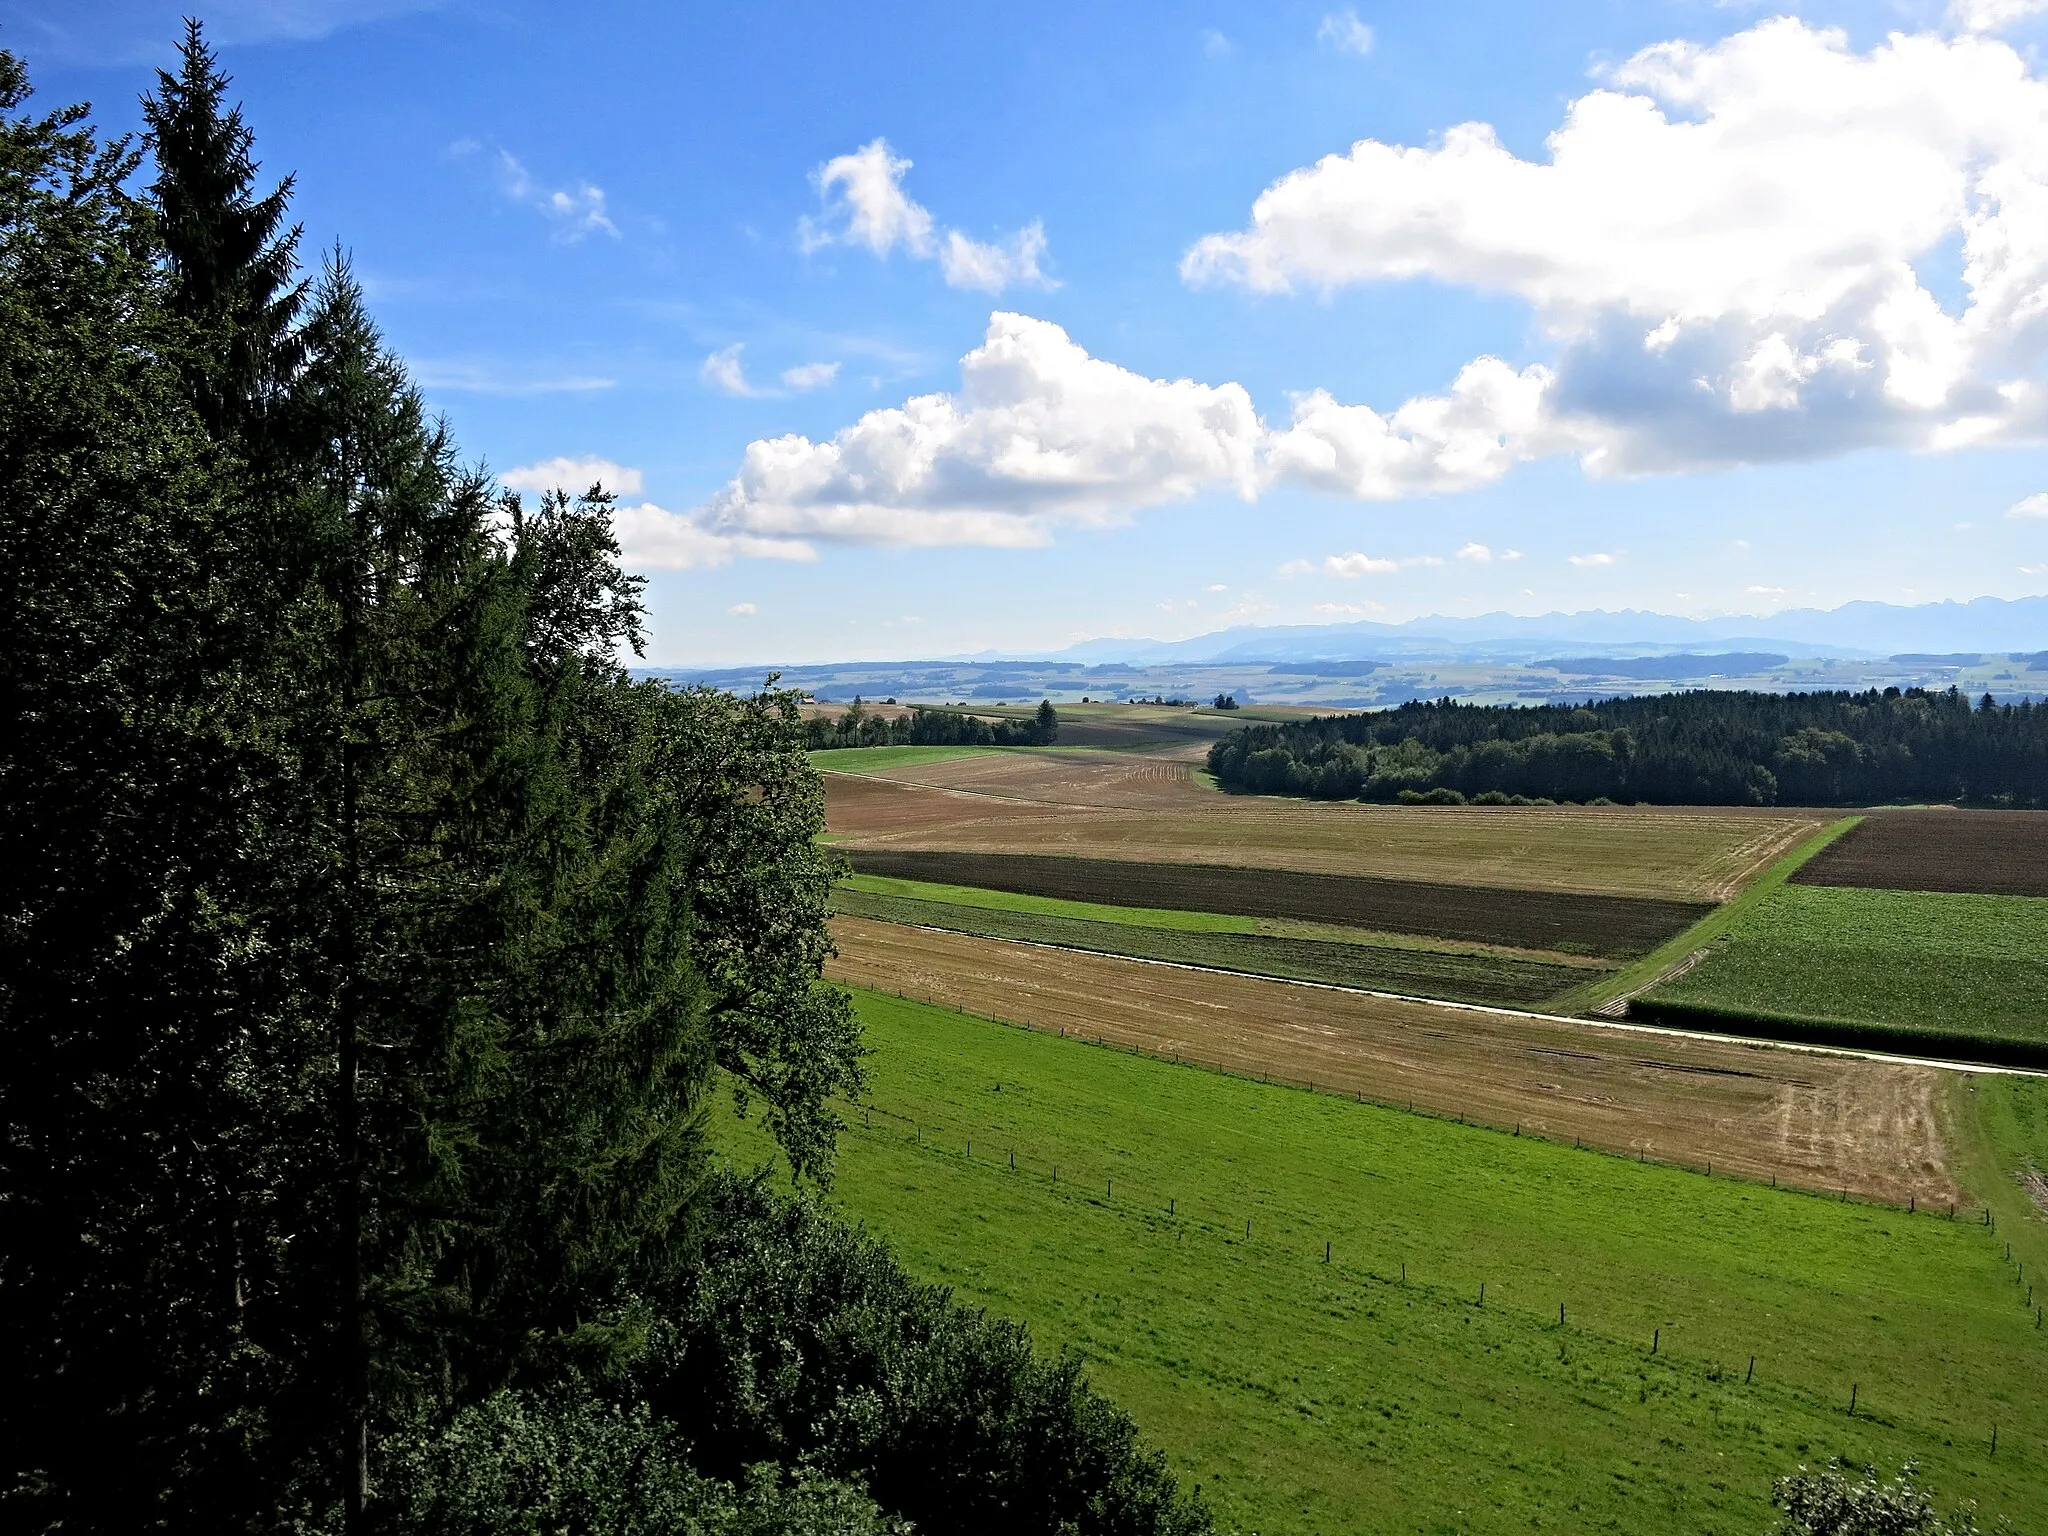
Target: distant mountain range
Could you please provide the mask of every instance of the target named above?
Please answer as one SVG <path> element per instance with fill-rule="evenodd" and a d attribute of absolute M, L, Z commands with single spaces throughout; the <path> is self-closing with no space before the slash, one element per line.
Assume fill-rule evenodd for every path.
<path fill-rule="evenodd" d="M 1393 624 L 1364 621 L 1331 625 L 1243 626 L 1173 642 L 1102 638 L 1043 655 L 1044 659 L 1093 663 L 1116 661 L 1137 665 L 1440 659 L 1537 660 L 1567 645 L 1584 654 L 1655 655 L 1710 646 L 1779 651 L 1798 657 L 1867 657 L 1899 654 L 2001 653 L 2048 650 L 2048 596 L 2008 600 L 1985 598 L 1907 606 L 1858 600 L 1833 609 L 1793 609 L 1765 618 L 1695 619 L 1636 610 L 1518 615 L 1495 613 L 1466 618 L 1434 616 Z"/>

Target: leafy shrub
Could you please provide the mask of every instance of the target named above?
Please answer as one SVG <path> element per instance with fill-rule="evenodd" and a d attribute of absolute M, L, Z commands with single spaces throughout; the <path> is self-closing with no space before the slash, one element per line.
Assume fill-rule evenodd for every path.
<path fill-rule="evenodd" d="M 1909 1461 L 1890 1482 L 1880 1483 L 1874 1469 L 1865 1469 L 1859 1479 L 1839 1458 L 1817 1473 L 1803 1468 L 1773 1485 L 1773 1503 L 1784 1511 L 1777 1536 L 1971 1536 L 1979 1529 L 1967 1509 L 1944 1519 L 1914 1481 L 1917 1469 Z"/>
<path fill-rule="evenodd" d="M 708 1191 L 701 1253 L 656 1328 L 638 1377 L 651 1407 L 685 1436 L 704 1471 L 731 1478 L 761 1460 L 813 1466 L 829 1477 L 862 1481 L 881 1507 L 913 1521 L 920 1530 L 1127 1536 L 1197 1536 L 1210 1528 L 1206 1511 L 1179 1491 L 1160 1454 L 1142 1447 L 1130 1419 L 1089 1387 L 1075 1358 L 1037 1358 L 1024 1328 L 954 1303 L 946 1290 L 913 1281 L 879 1241 L 828 1217 L 807 1197 L 777 1198 L 755 1183 L 721 1176 Z"/>
<path fill-rule="evenodd" d="M 1424 805 L 1445 806 L 1466 804 L 1466 798 L 1460 791 L 1446 787 L 1438 787 L 1428 790 L 1402 789 L 1396 794 L 1398 803 L 1409 805 Z"/>

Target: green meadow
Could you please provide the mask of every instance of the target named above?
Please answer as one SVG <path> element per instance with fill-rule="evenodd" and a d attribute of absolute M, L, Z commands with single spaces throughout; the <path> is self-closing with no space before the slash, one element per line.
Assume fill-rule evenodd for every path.
<path fill-rule="evenodd" d="M 1029 1325 L 1042 1348 L 1075 1350 L 1214 1507 L 1224 1530 L 1268 1532 L 1502 1532 L 1538 1529 L 1751 1534 L 1768 1528 L 1771 1478 L 1835 1454 L 1891 1466 L 1914 1457 L 1936 1495 L 2025 1523 L 2048 1504 L 2048 1344 L 2016 1273 L 2048 1258 L 2011 1168 L 2048 1157 L 2048 1084 L 1986 1077 L 1956 1098 L 1998 1215 L 1903 1212 L 1750 1185 L 1172 1065 L 874 994 L 855 994 L 872 1050 L 869 1108 L 851 1110 L 832 1201 L 888 1238 L 914 1272 Z M 767 1156 L 757 1125 L 720 1117 L 714 1133 L 743 1162 Z"/>
<path fill-rule="evenodd" d="M 810 751 L 806 755 L 812 766 L 821 770 L 863 773 L 873 773 L 1001 752 L 1008 749 L 982 746 L 891 746 L 829 748 Z"/>
<path fill-rule="evenodd" d="M 2048 898 L 1911 892 L 1783 884 L 1745 912 L 1697 967 L 1654 991 L 1653 999 L 1744 1012 L 1909 1028 L 1929 1036 L 2048 1043 Z"/>

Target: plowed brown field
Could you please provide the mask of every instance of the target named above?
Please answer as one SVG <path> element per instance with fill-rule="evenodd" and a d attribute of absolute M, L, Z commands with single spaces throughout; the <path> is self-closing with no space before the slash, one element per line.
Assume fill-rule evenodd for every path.
<path fill-rule="evenodd" d="M 828 969 L 834 979 L 1048 1030 L 1059 1030 L 1251 1075 L 1270 1076 L 1563 1139 L 1753 1177 L 1895 1201 L 1946 1202 L 1962 1198 L 1949 1171 L 1939 1118 L 1940 1072 L 1930 1068 L 1595 1027 L 1367 996 L 839 917 L 832 925 L 841 953 Z"/>
<path fill-rule="evenodd" d="M 1928 810 L 1875 812 L 1790 877 L 1796 884 L 1953 893 L 2048 897 L 2048 811 Z"/>
<path fill-rule="evenodd" d="M 1072 855 L 1166 863 L 1201 863 L 1482 886 L 1710 901 L 1724 901 L 1800 839 L 1825 824 L 1825 817 L 1804 811 L 1630 807 L 1410 807 L 1227 796 L 1200 786 L 1186 763 L 1125 754 L 1013 752 L 929 764 L 876 777 L 826 772 L 828 829 L 848 844 L 888 848 Z"/>

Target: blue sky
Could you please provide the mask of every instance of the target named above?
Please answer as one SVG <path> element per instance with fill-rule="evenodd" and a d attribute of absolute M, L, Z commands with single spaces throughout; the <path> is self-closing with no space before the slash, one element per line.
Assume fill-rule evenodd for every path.
<path fill-rule="evenodd" d="M 467 451 L 529 488 L 611 465 L 630 553 L 649 570 L 655 661 L 682 664 L 1049 649 L 1099 635 L 1183 636 L 1234 624 L 1629 606 L 1691 615 L 2047 591 L 2048 391 L 2048 107 L 2041 0 L 1808 6 L 1792 17 L 1730 4 L 662 6 L 239 0 L 204 12 L 271 172 L 296 171 L 308 246 L 345 245 L 387 332 Z M 26 55 L 44 102 L 84 98 L 125 129 L 187 7 L 140 0 L 0 0 L 0 43 Z"/>

